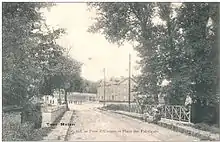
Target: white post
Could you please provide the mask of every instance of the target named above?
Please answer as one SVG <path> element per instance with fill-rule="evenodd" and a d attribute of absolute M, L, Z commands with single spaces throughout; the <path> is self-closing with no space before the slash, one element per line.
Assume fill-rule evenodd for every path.
<path fill-rule="evenodd" d="M 189 118 L 188 122 L 191 123 L 191 104 L 189 107 Z"/>
<path fill-rule="evenodd" d="M 167 114 L 166 109 L 167 106 L 166 105 L 164 106 L 165 112 L 164 110 L 165 116 L 166 119 L 167 117 L 166 112 Z"/>
<path fill-rule="evenodd" d="M 171 106 L 171 118 L 173 121 L 173 106 Z"/>
<path fill-rule="evenodd" d="M 104 82 L 103 88 L 104 86 L 104 107 L 105 105 L 105 98 L 106 100 L 105 96 L 106 92 L 105 87 L 106 87 L 105 82 L 105 67 L 104 69 L 104 80 L 103 84 Z"/>

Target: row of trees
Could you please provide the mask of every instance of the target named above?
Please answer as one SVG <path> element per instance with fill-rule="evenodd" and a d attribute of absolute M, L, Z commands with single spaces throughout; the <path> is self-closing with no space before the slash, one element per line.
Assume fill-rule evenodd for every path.
<path fill-rule="evenodd" d="M 3 78 L 3 105 L 25 105 L 31 97 L 35 96 L 40 97 L 43 95 L 52 95 L 54 89 L 65 89 L 66 93 L 72 91 L 82 91 L 85 86 L 85 80 L 80 76 L 82 64 L 68 56 L 67 49 L 58 45 L 56 41 L 59 37 L 65 34 L 65 30 L 61 28 L 54 28 L 47 25 L 44 18 L 40 12 L 42 8 L 49 8 L 55 4 L 50 3 L 3 3 L 3 20 L 2 24 L 3 38 L 3 56 L 2 54 L 3 64 L 2 76 Z M 67 99 L 66 94 L 65 99 Z"/>
<path fill-rule="evenodd" d="M 89 28 L 89 31 L 94 33 L 99 32 L 105 35 L 106 39 L 112 43 L 116 43 L 121 46 L 125 42 L 134 42 L 134 47 L 139 54 L 138 55 L 141 59 L 139 63 L 141 70 L 141 75 L 137 77 L 138 84 L 136 87 L 135 91 L 141 94 L 146 94 L 146 102 L 154 102 L 158 103 L 158 93 L 165 92 L 168 96 L 169 104 L 184 104 L 186 95 L 189 93 L 195 103 L 196 102 L 200 106 L 212 106 L 219 102 L 219 99 L 217 94 L 218 82 L 219 82 L 217 73 L 218 57 L 218 46 L 217 33 L 219 26 L 219 14 L 218 9 L 219 5 L 215 3 L 181 3 L 177 4 L 167 3 L 89 3 L 89 8 L 95 8 L 97 12 L 96 23 Z M 160 85 L 164 79 L 171 81 L 168 86 L 162 89 Z M 204 112 L 199 115 L 207 115 L 209 111 Z M 155 22 L 155 16 L 159 19 Z"/>
<path fill-rule="evenodd" d="M 98 83 L 96 82 L 85 79 L 84 79 L 82 87 L 84 89 L 79 92 L 92 93 L 96 94 L 97 92 L 97 87 Z"/>

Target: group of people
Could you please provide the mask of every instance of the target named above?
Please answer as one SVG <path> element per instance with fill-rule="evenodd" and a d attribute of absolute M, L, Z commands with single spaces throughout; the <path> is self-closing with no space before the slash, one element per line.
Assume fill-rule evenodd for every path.
<path fill-rule="evenodd" d="M 74 104 L 82 104 L 82 101 L 74 101 Z"/>

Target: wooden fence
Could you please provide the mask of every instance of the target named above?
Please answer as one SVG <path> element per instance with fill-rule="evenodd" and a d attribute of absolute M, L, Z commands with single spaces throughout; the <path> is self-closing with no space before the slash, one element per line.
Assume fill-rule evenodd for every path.
<path fill-rule="evenodd" d="M 164 118 L 178 121 L 191 123 L 191 107 L 187 108 L 185 106 L 179 105 L 164 105 L 161 110 L 162 118 Z M 141 113 L 142 113 L 142 109 L 139 104 L 133 103 L 130 106 L 130 112 Z M 156 108 L 156 105 L 145 105 L 144 108 L 143 112 L 145 113 L 146 112 L 150 114 L 151 115 L 153 115 L 153 108 Z M 128 111 L 129 111 L 129 109 L 128 104 L 114 104 L 119 106 L 121 110 Z"/>
<path fill-rule="evenodd" d="M 164 105 L 161 110 L 162 118 L 163 118 L 179 121 L 187 122 L 191 123 L 191 107 L 187 108 L 185 106 L 179 105 Z M 149 113 L 150 111 L 150 109 L 151 111 L 153 107 L 157 107 L 153 105 L 146 105 L 146 108 L 145 108 Z"/>
<path fill-rule="evenodd" d="M 136 104 L 131 104 L 130 107 L 130 112 L 141 113 L 142 113 L 141 108 L 140 106 L 135 103 Z"/>

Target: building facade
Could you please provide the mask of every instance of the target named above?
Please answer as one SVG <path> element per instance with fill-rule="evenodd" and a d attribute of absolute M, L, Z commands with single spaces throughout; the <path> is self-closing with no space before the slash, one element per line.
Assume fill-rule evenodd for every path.
<path fill-rule="evenodd" d="M 121 79 L 110 80 L 112 81 L 107 81 L 105 84 L 105 98 L 104 95 L 104 83 L 102 82 L 101 81 L 97 89 L 97 97 L 99 101 L 116 102 L 125 102 L 129 101 L 129 78 L 119 78 Z M 136 82 L 135 81 L 132 77 L 131 79 L 130 81 L 131 85 L 130 91 L 131 89 L 130 97 L 130 101 L 133 102 L 135 98 L 134 97 L 134 92 L 132 92 L 132 88 L 133 89 Z"/>

